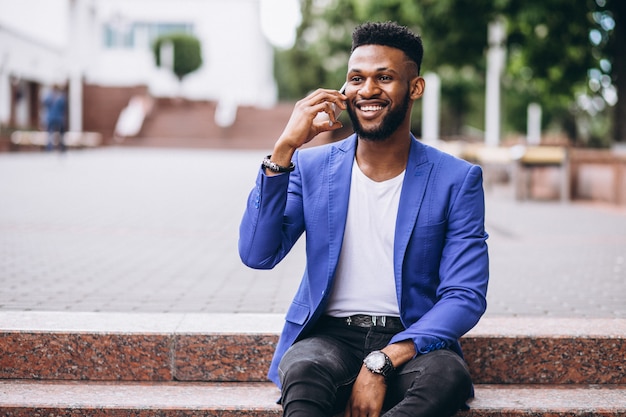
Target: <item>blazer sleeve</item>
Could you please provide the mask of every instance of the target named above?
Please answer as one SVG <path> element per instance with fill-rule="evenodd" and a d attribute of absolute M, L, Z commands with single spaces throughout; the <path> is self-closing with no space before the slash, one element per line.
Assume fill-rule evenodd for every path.
<path fill-rule="evenodd" d="M 302 200 L 300 172 L 296 164 L 296 170 L 290 173 L 285 173 L 273 176 L 267 176 L 262 168 L 258 172 L 254 189 L 249 194 L 246 207 L 240 225 L 238 247 L 240 257 L 243 263 L 249 267 L 257 269 L 270 269 L 277 265 L 289 252 L 304 230 L 304 224 L 302 210 Z"/>
<path fill-rule="evenodd" d="M 393 337 L 391 343 L 412 339 L 418 355 L 443 348 L 451 348 L 460 352 L 458 340 L 461 336 L 474 327 L 486 309 L 486 296 L 489 274 L 489 264 L 486 240 L 488 236 L 484 228 L 485 208 L 482 181 L 482 170 L 477 166 L 470 166 L 460 184 L 454 188 L 459 190 L 451 196 L 448 209 L 447 224 L 442 236 L 443 242 L 438 272 L 438 279 L 435 290 L 435 303 L 422 315 L 414 319 L 406 330 Z"/>

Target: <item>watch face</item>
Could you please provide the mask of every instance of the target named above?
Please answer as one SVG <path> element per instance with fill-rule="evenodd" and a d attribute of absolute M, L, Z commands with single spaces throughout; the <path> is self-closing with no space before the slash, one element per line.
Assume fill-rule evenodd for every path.
<path fill-rule="evenodd" d="M 377 352 L 367 356 L 365 362 L 368 369 L 378 371 L 382 369 L 385 364 L 385 355 L 379 352 Z"/>

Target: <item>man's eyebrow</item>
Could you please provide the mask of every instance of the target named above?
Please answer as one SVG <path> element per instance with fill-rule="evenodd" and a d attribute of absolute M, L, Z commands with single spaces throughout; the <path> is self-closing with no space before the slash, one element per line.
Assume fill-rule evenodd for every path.
<path fill-rule="evenodd" d="M 378 73 L 381 72 L 391 72 L 398 73 L 398 71 L 392 68 L 388 67 L 380 67 L 373 71 Z M 348 72 L 353 73 L 361 73 L 364 71 L 358 68 L 353 68 L 348 70 Z"/>

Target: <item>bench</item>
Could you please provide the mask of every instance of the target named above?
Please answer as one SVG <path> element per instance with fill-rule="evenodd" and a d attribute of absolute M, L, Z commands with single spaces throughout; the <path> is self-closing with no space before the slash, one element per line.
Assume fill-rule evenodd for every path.
<path fill-rule="evenodd" d="M 49 132 L 41 131 L 16 131 L 11 134 L 11 144 L 14 149 L 18 149 L 22 147 L 34 147 L 45 148 L 48 142 Z M 102 143 L 102 134 L 95 132 L 83 132 L 69 131 L 64 134 L 64 143 L 67 148 L 92 148 L 100 146 Z"/>
<path fill-rule="evenodd" d="M 521 200 L 529 199 L 535 196 L 533 192 L 537 187 L 542 186 L 547 190 L 543 193 L 549 197 L 551 194 L 549 173 L 554 171 L 558 172 L 558 193 L 561 201 L 566 202 L 570 201 L 570 174 L 568 152 L 565 147 L 557 146 L 530 146 L 528 147 L 520 146 L 513 149 L 515 164 L 513 179 L 516 199 Z"/>

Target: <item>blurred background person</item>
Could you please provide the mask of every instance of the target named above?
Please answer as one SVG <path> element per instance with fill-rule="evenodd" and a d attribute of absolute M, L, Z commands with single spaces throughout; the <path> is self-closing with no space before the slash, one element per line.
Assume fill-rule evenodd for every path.
<path fill-rule="evenodd" d="M 48 138 L 46 148 L 47 151 L 53 151 L 55 144 L 58 136 L 58 145 L 60 151 L 65 151 L 64 134 L 65 134 L 67 117 L 66 115 L 67 103 L 67 99 L 65 93 L 59 85 L 54 85 L 50 92 L 46 95 L 43 101 L 44 113 L 44 119 L 45 127 L 48 133 Z"/>

